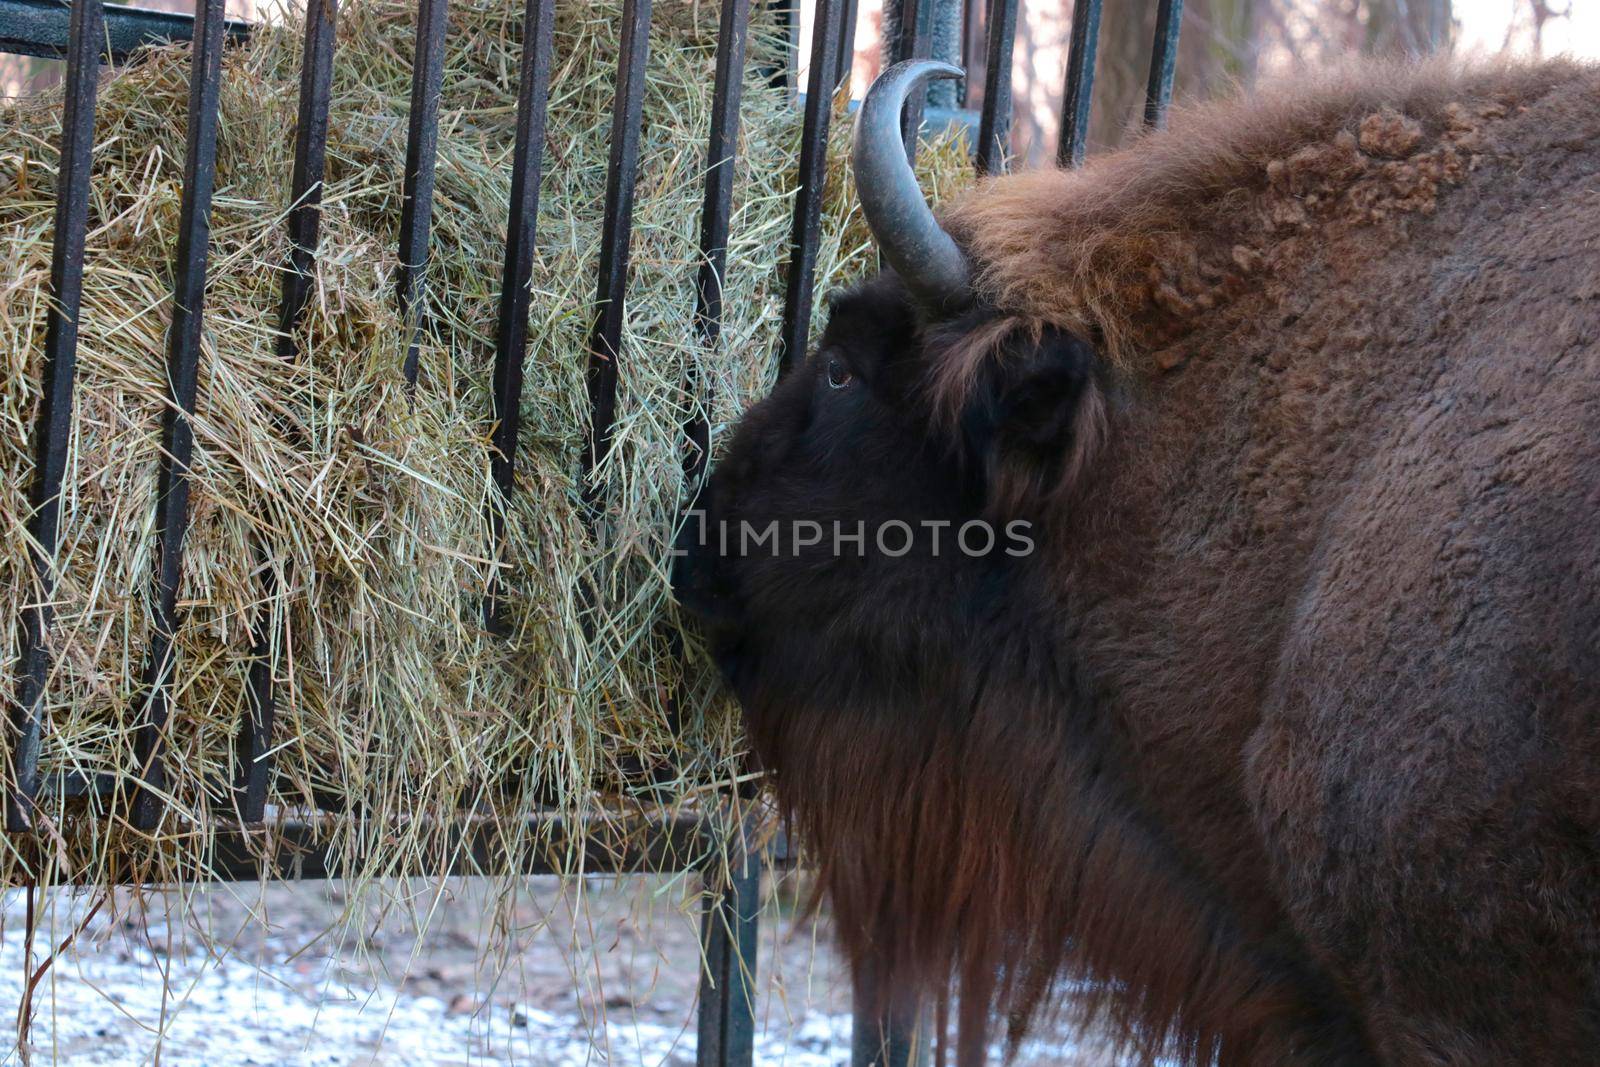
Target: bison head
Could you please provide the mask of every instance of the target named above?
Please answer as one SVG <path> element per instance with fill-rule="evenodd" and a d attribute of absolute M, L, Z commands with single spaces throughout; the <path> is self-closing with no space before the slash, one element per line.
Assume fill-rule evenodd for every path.
<path fill-rule="evenodd" d="M 893 971 L 895 983 L 935 986 L 962 970 L 974 981 L 999 980 L 1027 1004 L 1037 999 L 1065 941 L 1060 908 L 1049 903 L 1053 794 L 1076 750 L 1060 698 L 1074 688 L 1045 550 L 1100 430 L 1106 388 L 1093 347 L 1082 338 L 1003 314 L 950 285 L 966 276 L 964 262 L 918 195 L 897 136 L 871 135 L 873 120 L 895 131 L 905 88 L 936 65 L 923 63 L 884 75 L 862 112 L 857 165 L 864 186 L 877 168 L 877 188 L 909 190 L 915 205 L 864 196 L 867 214 L 894 269 L 831 299 L 831 316 L 816 350 L 745 416 L 680 537 L 675 582 L 680 601 L 701 617 L 715 657 L 742 704 L 754 749 L 815 855 L 847 949 Z M 942 267 L 913 281 L 910 249 Z"/>
<path fill-rule="evenodd" d="M 1054 501 L 1098 433 L 1101 403 L 1093 349 L 1077 338 L 1051 330 L 1024 327 L 977 309 L 947 323 L 929 323 L 899 276 L 887 273 L 830 299 L 830 317 L 817 350 L 745 416 L 679 539 L 678 595 L 703 620 L 720 665 L 755 720 L 771 704 L 896 709 L 931 683 L 939 694 L 952 657 L 965 658 L 1002 603 L 1011 609 L 1037 573 L 1038 538 L 1047 535 Z"/>

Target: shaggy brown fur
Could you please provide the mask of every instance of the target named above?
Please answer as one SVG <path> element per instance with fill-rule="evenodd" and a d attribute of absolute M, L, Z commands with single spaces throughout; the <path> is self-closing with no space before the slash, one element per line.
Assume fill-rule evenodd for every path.
<path fill-rule="evenodd" d="M 1420 64 L 1359 64 L 1269 87 L 1250 99 L 1215 103 L 1176 115 L 1169 130 L 1073 171 L 1041 171 L 995 179 L 967 196 L 945 219 L 981 267 L 980 286 L 995 307 L 1105 337 L 1108 357 L 1126 366 L 1145 356 L 1166 363 L 1181 357 L 1165 350 L 1167 342 L 1215 310 L 1276 281 L 1290 283 L 1307 266 L 1331 266 L 1329 243 L 1356 240 L 1362 254 L 1404 244 L 1413 226 L 1435 213 L 1440 197 L 1484 166 L 1586 146 L 1582 110 L 1592 105 L 1593 71 L 1564 62 L 1461 70 L 1437 61 Z M 1496 168 L 1475 178 L 1477 189 L 1493 183 Z"/>
<path fill-rule="evenodd" d="M 1600 1034 L 1600 72 L 1553 63 L 1464 73 L 1368 67 L 1176 118 L 1170 130 L 1077 172 L 1003 177 L 956 205 L 947 221 L 980 268 L 981 306 L 955 322 L 923 322 L 892 276 L 838 300 L 818 354 L 745 418 L 708 494 L 712 521 L 1031 521 L 1035 554 L 847 553 L 784 542 L 777 557 L 698 546 L 679 570 L 681 596 L 708 616 L 713 644 L 746 709 L 752 741 L 813 847 L 850 953 L 931 994 L 956 979 L 991 994 L 1019 1032 L 1041 1005 L 1069 1002 L 1120 1025 L 1131 1049 L 1201 1063 L 1566 1064 L 1592 1060 Z"/>

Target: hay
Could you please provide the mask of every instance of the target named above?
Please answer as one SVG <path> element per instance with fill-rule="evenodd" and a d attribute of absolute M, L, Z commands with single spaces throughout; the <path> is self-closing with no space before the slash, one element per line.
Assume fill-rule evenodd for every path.
<path fill-rule="evenodd" d="M 204 878 L 211 829 L 233 817 L 234 735 L 244 709 L 252 623 L 265 611 L 284 640 L 273 659 L 278 685 L 276 817 L 332 802 L 349 814 L 319 824 L 355 879 L 391 876 L 440 845 L 439 828 L 461 809 L 517 827 L 534 808 L 580 817 L 692 802 L 739 774 L 740 730 L 701 657 L 675 653 L 665 556 L 682 490 L 683 423 L 703 401 L 718 432 L 771 383 L 801 115 L 756 72 L 782 53 L 769 22 L 754 25 L 745 91 L 722 343 L 706 352 L 691 321 L 718 11 L 714 3 L 658 2 L 654 13 L 614 452 L 597 473 L 606 515 L 598 541 L 583 522 L 576 474 L 588 413 L 583 376 L 603 212 L 618 5 L 559 5 L 518 466 L 504 582 L 511 632 L 504 640 L 480 632 L 478 605 L 490 571 L 483 514 L 490 495 L 488 393 L 512 146 L 522 4 L 504 0 L 453 2 L 441 117 L 431 287 L 436 328 L 424 348 L 414 402 L 400 379 L 404 332 L 393 302 L 414 13 L 410 0 L 352 0 L 340 14 L 321 249 L 300 361 L 285 365 L 273 353 L 300 50 L 299 26 L 266 27 L 226 61 L 196 438 L 164 820 L 154 835 L 127 827 L 125 797 L 43 800 L 41 844 L 4 836 L 0 883 L 100 883 L 130 865 L 148 879 Z M 66 481 L 53 674 L 45 706 L 43 773 L 113 774 L 127 790 L 149 618 L 156 482 L 190 59 L 183 48 L 156 50 L 101 85 L 72 456 Z M 0 688 L 14 694 L 18 613 L 36 594 L 25 539 L 47 288 L 60 98 L 49 96 L 0 109 L 0 606 Z M 848 123 L 837 121 L 818 281 L 823 288 L 864 271 L 871 255 L 841 163 Z M 958 145 L 937 143 L 923 153 L 923 169 L 947 192 L 969 172 Z M 538 832 L 516 832 L 507 851 L 542 847 Z M 269 598 L 261 561 L 282 580 Z M 674 725 L 668 695 L 683 693 Z"/>

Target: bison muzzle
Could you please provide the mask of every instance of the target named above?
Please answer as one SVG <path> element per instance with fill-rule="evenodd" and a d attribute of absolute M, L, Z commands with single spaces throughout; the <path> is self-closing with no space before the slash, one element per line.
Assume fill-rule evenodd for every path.
<path fill-rule="evenodd" d="M 1574 63 L 1485 68 L 1364 66 L 1179 115 L 1170 128 L 1074 172 L 1025 173 L 981 184 L 934 220 L 888 130 L 927 63 L 891 69 L 862 110 L 856 150 L 865 207 L 889 267 L 834 299 L 818 348 L 738 425 L 683 540 L 676 581 L 743 707 L 753 751 L 808 845 L 846 950 L 903 989 L 988 998 L 1018 1036 L 1043 1014 L 1069 1011 L 1109 1028 L 1133 1055 L 1230 1064 L 1571 1064 L 1600 1058 L 1600 71 Z"/>

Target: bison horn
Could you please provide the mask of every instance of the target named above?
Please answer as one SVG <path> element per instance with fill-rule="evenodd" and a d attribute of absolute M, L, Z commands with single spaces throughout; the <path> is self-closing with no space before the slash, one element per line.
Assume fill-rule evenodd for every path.
<path fill-rule="evenodd" d="M 929 78 L 963 78 L 963 69 L 946 63 L 927 60 L 912 60 L 896 63 L 875 80 L 860 107 L 855 121 L 853 159 L 857 189 L 864 215 L 884 257 L 929 312 L 945 313 L 962 308 L 972 302 L 971 269 L 955 241 L 940 227 L 919 188 L 902 139 L 901 116 L 908 94 Z"/>

